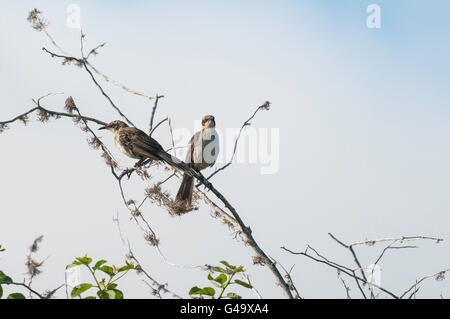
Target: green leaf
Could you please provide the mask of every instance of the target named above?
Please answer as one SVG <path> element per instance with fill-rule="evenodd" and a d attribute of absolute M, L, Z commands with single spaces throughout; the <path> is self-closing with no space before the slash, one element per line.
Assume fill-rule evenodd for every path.
<path fill-rule="evenodd" d="M 108 290 L 112 290 L 116 288 L 117 286 L 117 284 L 115 283 L 109 283 L 106 288 Z"/>
<path fill-rule="evenodd" d="M 204 287 L 200 292 L 200 294 L 212 296 L 216 295 L 215 294 L 215 290 L 213 288 L 209 287 Z"/>
<path fill-rule="evenodd" d="M 214 288 L 209 287 L 205 287 L 198 292 L 196 293 L 199 294 L 204 295 L 213 296 L 215 295 L 215 291 Z"/>
<path fill-rule="evenodd" d="M 97 293 L 97 294 L 100 298 L 101 299 L 123 299 L 123 292 L 117 289 L 113 289 L 111 290 L 105 290 L 107 291 L 99 290 Z"/>
<path fill-rule="evenodd" d="M 197 294 L 199 290 L 200 292 L 202 289 L 196 286 L 195 286 L 191 288 L 189 292 L 189 295 Z"/>
<path fill-rule="evenodd" d="M 0 270 L 0 284 L 11 284 L 13 282 L 11 278 L 5 274 Z"/>
<path fill-rule="evenodd" d="M 98 297 L 101 299 L 110 299 L 109 296 L 108 292 L 107 294 L 106 291 L 102 290 L 99 290 L 97 293 Z"/>
<path fill-rule="evenodd" d="M 0 298 L 2 298 L 3 294 L 3 289 L 1 285 L 0 286 Z"/>
<path fill-rule="evenodd" d="M 77 260 L 83 264 L 85 265 L 89 265 L 92 261 L 92 258 L 91 258 L 86 255 L 83 257 L 77 257 L 76 260 Z"/>
<path fill-rule="evenodd" d="M 114 292 L 114 298 L 110 298 L 113 299 L 123 299 L 123 292 L 117 289 L 113 289 L 112 291 Z"/>
<path fill-rule="evenodd" d="M 221 263 L 227 267 L 228 268 L 232 269 L 232 270 L 236 269 L 236 266 L 231 265 L 226 261 L 220 261 L 220 263 Z"/>
<path fill-rule="evenodd" d="M 70 264 L 66 266 L 66 270 L 70 268 L 78 266 L 82 264 L 82 263 L 78 261 L 75 261 Z"/>
<path fill-rule="evenodd" d="M 135 268 L 133 264 L 129 264 L 127 265 L 126 265 L 122 267 L 117 270 L 119 272 L 121 272 L 134 269 Z"/>
<path fill-rule="evenodd" d="M 113 268 L 109 266 L 105 265 L 106 266 L 103 266 L 99 268 L 98 269 L 103 272 L 107 274 L 111 277 L 113 277 L 115 274 Z"/>
<path fill-rule="evenodd" d="M 107 262 L 107 261 L 103 259 L 98 261 L 97 261 L 93 268 L 95 270 L 100 269 L 98 268 Z"/>
<path fill-rule="evenodd" d="M 20 293 L 14 293 L 10 294 L 7 298 L 8 299 L 26 299 L 24 295 Z"/>
<path fill-rule="evenodd" d="M 240 272 L 245 272 L 245 270 L 243 266 L 241 266 L 237 267 L 234 271 L 237 273 Z"/>
<path fill-rule="evenodd" d="M 85 299 L 96 299 L 96 297 L 94 296 L 89 296 L 87 297 L 83 298 Z"/>
<path fill-rule="evenodd" d="M 204 295 L 213 296 L 215 295 L 215 291 L 214 289 L 210 287 L 206 287 L 202 289 L 196 286 L 194 288 L 193 286 L 189 292 L 189 295 Z"/>
<path fill-rule="evenodd" d="M 228 279 L 228 277 L 224 274 L 223 273 L 219 275 L 215 278 L 213 278 L 209 273 L 208 275 L 208 279 L 216 282 L 220 284 L 224 284 Z"/>
<path fill-rule="evenodd" d="M 225 273 L 228 272 L 224 269 L 220 267 L 214 267 L 211 269 L 215 272 Z"/>
<path fill-rule="evenodd" d="M 219 284 L 219 283 L 214 280 L 216 279 L 212 277 L 211 274 L 208 274 L 208 278 L 214 286 L 218 288 L 222 288 L 222 284 Z"/>
<path fill-rule="evenodd" d="M 242 299 L 242 297 L 234 293 L 231 292 L 227 294 L 226 297 L 230 298 L 231 299 Z"/>
<path fill-rule="evenodd" d="M 82 293 L 94 286 L 92 284 L 84 283 L 79 285 L 78 285 L 73 288 L 71 293 L 71 297 L 74 298 L 78 296 Z"/>
<path fill-rule="evenodd" d="M 243 281 L 237 279 L 233 282 L 242 286 L 250 289 L 254 287 L 253 286 Z"/>

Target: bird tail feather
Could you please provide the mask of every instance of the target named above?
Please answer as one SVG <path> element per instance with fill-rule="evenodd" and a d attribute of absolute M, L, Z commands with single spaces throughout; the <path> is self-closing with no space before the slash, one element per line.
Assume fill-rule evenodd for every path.
<path fill-rule="evenodd" d="M 182 161 L 166 152 L 159 152 L 158 154 L 161 159 L 170 165 L 183 171 L 184 172 L 185 172 L 189 171 L 189 167 Z"/>
<path fill-rule="evenodd" d="M 193 184 L 193 177 L 187 174 L 184 174 L 182 182 L 176 196 L 176 200 L 179 201 L 184 201 L 188 207 L 190 207 L 192 202 Z"/>

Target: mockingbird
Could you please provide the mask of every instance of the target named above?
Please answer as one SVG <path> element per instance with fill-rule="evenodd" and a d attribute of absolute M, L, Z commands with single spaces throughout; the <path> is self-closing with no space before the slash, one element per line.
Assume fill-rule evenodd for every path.
<path fill-rule="evenodd" d="M 202 130 L 194 134 L 190 140 L 185 161 L 187 165 L 201 174 L 200 171 L 213 165 L 218 157 L 219 149 L 219 142 L 218 135 L 215 129 L 215 118 L 211 115 L 205 115 L 202 119 Z M 180 187 L 176 196 L 176 200 L 184 202 L 187 207 L 191 207 L 193 186 L 193 177 L 190 175 L 185 173 Z"/>
<path fill-rule="evenodd" d="M 99 130 L 106 129 L 110 131 L 114 134 L 114 142 L 117 148 L 123 153 L 129 157 L 140 160 L 138 161 L 135 166 L 139 166 L 147 157 L 152 160 L 163 161 L 174 167 L 178 168 L 186 172 L 186 165 L 178 159 L 167 153 L 157 141 L 142 131 L 134 127 L 130 127 L 125 123 L 119 120 L 111 122 L 105 126 L 99 128 Z"/>

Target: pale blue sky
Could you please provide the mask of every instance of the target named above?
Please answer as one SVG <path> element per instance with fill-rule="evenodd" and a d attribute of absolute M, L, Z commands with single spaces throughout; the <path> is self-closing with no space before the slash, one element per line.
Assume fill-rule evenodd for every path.
<path fill-rule="evenodd" d="M 236 164 L 215 178 L 216 186 L 233 202 L 263 248 L 287 267 L 295 263 L 294 278 L 303 297 L 346 297 L 334 271 L 280 251 L 280 245 L 302 251 L 308 243 L 326 255 L 351 264 L 352 259 L 326 235 L 331 232 L 346 241 L 397 235 L 432 235 L 449 239 L 450 141 L 449 109 L 450 91 L 450 35 L 450 3 L 446 1 L 312 1 L 128 1 L 26 1 L 4 3 L 0 15 L 0 85 L 3 98 L 0 119 L 8 119 L 31 107 L 31 100 L 50 91 L 61 91 L 73 96 L 82 111 L 107 121 L 116 119 L 116 115 L 82 70 L 60 64 L 43 53 L 41 47 L 52 48 L 45 36 L 32 30 L 25 18 L 31 8 L 38 7 L 51 22 L 49 31 L 65 49 L 75 54 L 79 51 L 78 31 L 66 28 L 66 7 L 71 3 L 79 3 L 88 49 L 106 40 L 106 45 L 92 61 L 99 69 L 134 89 L 165 96 L 158 109 L 157 120 L 170 115 L 174 126 L 192 129 L 194 121 L 206 113 L 215 114 L 219 128 L 239 127 L 257 106 L 266 100 L 273 102 L 269 113 L 260 113 L 252 123 L 256 128 L 280 128 L 280 171 L 273 175 L 259 175 L 259 165 Z M 68 121 L 61 120 L 44 126 L 33 121 L 26 129 L 17 123 L 0 136 L 4 150 L 0 162 L 4 170 L 0 186 L 1 206 L 0 241 L 9 251 L 0 258 L 0 268 L 20 278 L 26 249 L 36 235 L 45 234 L 42 256 L 51 255 L 36 286 L 43 289 L 58 285 L 64 278 L 64 267 L 74 256 L 86 253 L 120 263 L 124 254 L 112 217 L 119 212 L 124 232 L 142 261 L 154 276 L 184 296 L 192 285 L 207 284 L 204 272 L 169 268 L 143 241 L 138 229 L 129 221 L 114 181 L 97 153 L 89 150 L 82 133 Z M 251 250 L 234 241 L 226 228 L 210 218 L 207 206 L 181 218 L 170 218 L 162 209 L 148 205 L 146 211 L 160 236 L 163 250 L 173 262 L 184 264 L 216 263 L 222 259 L 246 265 L 263 297 L 282 297 L 268 270 L 251 265 Z M 382 284 L 398 292 L 413 283 L 417 276 L 429 274 L 450 266 L 449 245 L 445 242 L 438 246 L 423 242 L 419 250 L 394 252 L 383 263 Z M 103 83 L 107 91 L 140 128 L 146 128 L 152 104 Z M 418 296 L 429 297 L 450 296 L 449 283 L 429 281 Z M 151 297 L 139 277 L 132 277 L 123 290 L 131 297 Z M 381 29 L 368 29 L 366 7 L 373 2 L 381 6 Z M 46 103 L 49 108 L 61 109 L 65 97 L 50 97 Z M 164 146 L 170 145 L 168 132 L 164 128 L 155 135 Z M 136 179 L 130 190 L 130 197 L 141 199 L 142 192 Z M 368 263 L 377 251 L 367 247 L 361 253 Z M 133 163 L 117 153 L 123 165 Z M 173 193 L 178 185 L 175 181 L 167 186 Z M 111 143 L 111 138 L 105 134 L 104 141 Z"/>

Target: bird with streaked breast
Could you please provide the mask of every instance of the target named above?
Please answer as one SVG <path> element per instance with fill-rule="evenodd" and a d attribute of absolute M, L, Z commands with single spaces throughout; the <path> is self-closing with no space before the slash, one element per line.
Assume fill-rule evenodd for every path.
<path fill-rule="evenodd" d="M 105 129 L 108 130 L 114 134 L 114 143 L 119 150 L 130 158 L 139 159 L 139 162 L 134 166 L 138 166 L 147 158 L 152 160 L 163 161 L 170 165 L 180 169 L 186 172 L 187 165 L 177 158 L 167 153 L 157 141 L 138 128 L 129 126 L 121 120 L 115 120 L 104 126 L 99 128 L 99 130 Z"/>
<path fill-rule="evenodd" d="M 214 116 L 210 115 L 205 115 L 202 119 L 202 127 L 201 131 L 195 133 L 190 140 L 187 154 L 185 160 L 188 166 L 192 168 L 201 174 L 200 171 L 206 168 L 214 165 L 219 153 L 219 140 L 218 135 L 215 129 L 216 124 Z M 193 177 L 189 174 L 184 173 L 182 183 L 176 195 L 176 200 L 184 202 L 187 207 L 190 208 L 192 202 L 193 182 Z"/>

